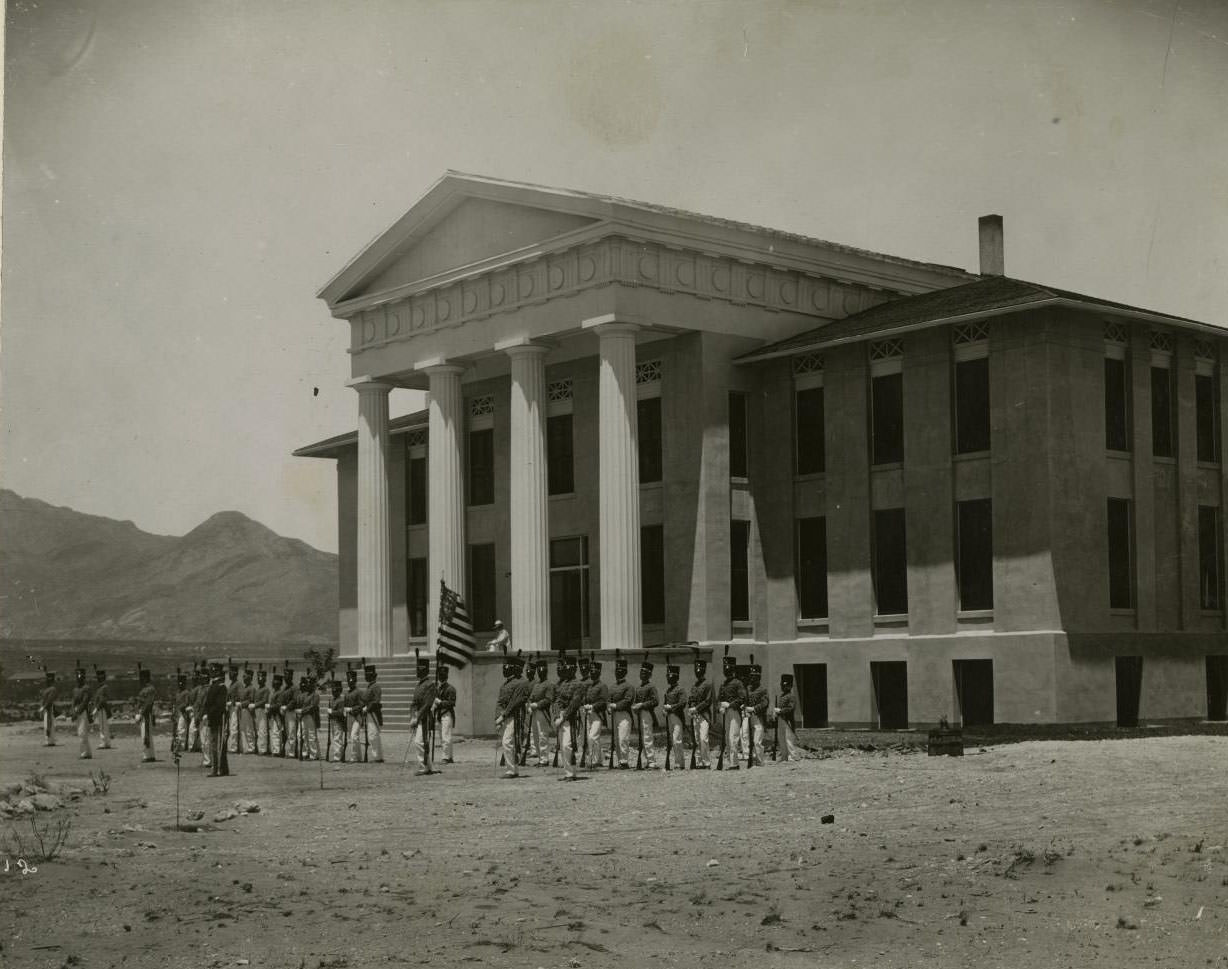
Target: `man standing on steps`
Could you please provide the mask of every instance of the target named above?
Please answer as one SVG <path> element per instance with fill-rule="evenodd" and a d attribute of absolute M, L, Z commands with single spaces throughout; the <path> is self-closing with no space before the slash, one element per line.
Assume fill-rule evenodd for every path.
<path fill-rule="evenodd" d="M 611 742 L 612 750 L 611 765 L 624 770 L 629 769 L 629 749 L 631 730 L 634 689 L 626 680 L 628 669 L 627 660 L 619 655 L 617 651 L 614 666 L 615 684 L 610 690 L 609 701 L 611 713 Z"/>
<path fill-rule="evenodd" d="M 72 705 L 72 715 L 76 723 L 79 745 L 79 759 L 92 759 L 92 752 L 89 737 L 89 709 L 92 693 L 86 682 L 86 671 L 78 664 L 75 670 L 77 684 L 73 692 Z"/>
<path fill-rule="evenodd" d="M 344 710 L 346 717 L 347 747 L 345 761 L 351 763 L 361 762 L 363 758 L 363 737 L 361 713 L 365 694 L 358 686 L 358 672 L 347 665 L 346 674 L 347 688 L 344 698 Z"/>
<path fill-rule="evenodd" d="M 382 707 L 382 687 L 377 682 L 377 670 L 375 665 L 369 664 L 363 668 L 367 685 L 364 691 L 363 710 L 365 716 L 369 762 L 382 763 L 384 759 L 382 755 L 381 730 L 383 724 Z"/>
<path fill-rule="evenodd" d="M 155 715 L 154 706 L 156 699 L 156 692 L 151 681 L 151 671 L 138 663 L 138 679 L 140 688 L 137 697 L 137 719 L 139 724 L 143 750 L 142 763 L 155 762 L 154 739 Z"/>
<path fill-rule="evenodd" d="M 430 747 L 430 736 L 432 721 L 436 711 L 436 685 L 430 677 L 430 657 L 423 657 L 415 650 L 417 681 L 411 703 L 411 712 L 409 726 L 417 764 L 414 776 L 426 776 L 437 773 L 433 768 Z"/>
<path fill-rule="evenodd" d="M 111 706 L 109 700 L 109 691 L 106 679 L 106 671 L 95 666 L 95 671 L 97 683 L 91 702 L 93 713 L 98 722 L 99 734 L 99 740 L 98 749 L 112 749 L 110 725 Z"/>
<path fill-rule="evenodd" d="M 552 727 L 551 712 L 555 699 L 556 689 L 554 684 L 548 681 L 548 661 L 542 656 L 533 663 L 537 673 L 537 682 L 531 686 L 529 702 L 530 757 L 535 757 L 538 767 L 550 766 L 554 742 L 555 732 Z"/>
<path fill-rule="evenodd" d="M 501 750 L 506 771 L 502 776 L 506 779 L 518 777 L 517 724 L 519 716 L 528 699 L 528 685 L 521 676 L 523 662 L 519 656 L 505 658 L 503 665 L 504 681 L 500 689 L 497 701 L 495 727 L 501 734 Z"/>
<path fill-rule="evenodd" d="M 601 748 L 601 734 L 610 694 L 608 686 L 601 681 L 602 664 L 594 659 L 589 662 L 589 672 L 590 682 L 586 690 L 584 707 L 588 721 L 588 732 L 587 743 L 589 760 L 585 767 L 600 767 L 604 760 Z"/>
<path fill-rule="evenodd" d="M 713 699 L 713 691 L 711 683 L 706 680 L 707 661 L 696 658 L 693 665 L 695 677 L 695 681 L 689 693 L 686 714 L 691 723 L 696 768 L 706 768 L 710 766 L 709 734 Z"/>
<path fill-rule="evenodd" d="M 55 703 L 58 697 L 58 688 L 56 684 L 56 675 L 54 671 L 47 671 L 44 666 L 45 683 L 40 702 L 40 709 L 42 714 L 44 731 L 44 746 L 56 746 L 55 733 Z"/>
<path fill-rule="evenodd" d="M 239 744 L 238 751 L 242 754 L 255 754 L 256 750 L 254 718 L 255 710 L 253 678 L 254 673 L 246 662 L 243 671 L 243 682 L 238 692 L 239 722 Z"/>
<path fill-rule="evenodd" d="M 658 703 L 657 691 L 651 680 L 655 664 L 645 659 L 641 664 L 639 671 L 640 685 L 634 689 L 632 708 L 632 716 L 636 719 L 638 743 L 642 748 L 642 755 L 637 751 L 637 764 L 641 764 L 644 769 L 657 770 L 654 745 L 655 713 Z"/>
<path fill-rule="evenodd" d="M 455 708 L 457 696 L 456 688 L 448 682 L 449 668 L 447 664 L 437 660 L 436 669 L 436 694 L 433 702 L 434 712 L 439 738 L 440 751 L 442 755 L 441 762 L 445 764 L 453 764 L 453 745 L 452 736 L 455 723 Z"/>

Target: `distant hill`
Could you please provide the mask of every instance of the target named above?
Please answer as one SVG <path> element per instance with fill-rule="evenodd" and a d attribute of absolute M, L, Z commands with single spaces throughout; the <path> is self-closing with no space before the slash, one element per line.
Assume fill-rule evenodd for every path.
<path fill-rule="evenodd" d="M 218 513 L 182 537 L 152 535 L 127 522 L 84 514 L 0 489 L 0 638 L 142 640 L 193 642 L 302 642 L 328 644 L 337 642 L 338 576 L 337 557 L 276 533 L 236 511 Z"/>

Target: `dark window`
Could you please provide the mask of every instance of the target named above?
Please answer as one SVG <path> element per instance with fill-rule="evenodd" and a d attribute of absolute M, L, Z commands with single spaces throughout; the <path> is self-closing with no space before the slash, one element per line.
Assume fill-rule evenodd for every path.
<path fill-rule="evenodd" d="M 793 668 L 801 714 L 801 724 L 794 721 L 794 725 L 809 728 L 822 728 L 828 726 L 827 664 L 796 664 Z"/>
<path fill-rule="evenodd" d="M 408 563 L 408 579 L 407 601 L 409 624 L 409 633 L 411 637 L 425 637 L 427 633 L 427 612 L 428 604 L 427 581 L 427 558 L 409 558 Z"/>
<path fill-rule="evenodd" d="M 796 424 L 795 447 L 795 468 L 798 475 L 820 473 L 825 470 L 825 420 L 823 387 L 816 387 L 796 391 L 795 397 L 795 414 Z"/>
<path fill-rule="evenodd" d="M 1131 425 L 1129 407 L 1129 399 L 1126 375 L 1126 362 L 1122 359 L 1106 358 L 1104 362 L 1105 390 L 1106 447 L 1111 450 L 1130 451 Z"/>
<path fill-rule="evenodd" d="M 419 525 L 427 523 L 427 461 L 425 457 L 415 457 L 409 459 L 409 472 L 408 476 L 409 496 L 408 516 L 410 525 Z"/>
<path fill-rule="evenodd" d="M 987 357 L 956 362 L 955 370 L 956 453 L 986 452 L 990 447 L 989 370 L 989 362 Z"/>
<path fill-rule="evenodd" d="M 1206 610 L 1220 610 L 1223 606 L 1222 550 L 1222 538 L 1220 512 L 1218 507 L 1199 506 L 1198 511 L 1199 543 L 1200 607 Z"/>
<path fill-rule="evenodd" d="M 879 729 L 908 729 L 907 670 L 907 663 L 902 661 L 871 662 L 872 685 Z"/>
<path fill-rule="evenodd" d="M 1121 609 L 1133 608 L 1133 572 L 1131 502 L 1125 499 L 1108 498 L 1107 502 L 1108 524 L 1108 560 L 1110 608 Z"/>
<path fill-rule="evenodd" d="M 1170 457 L 1174 455 L 1172 372 L 1170 368 L 1153 366 L 1150 371 L 1151 379 L 1151 407 L 1153 456 Z"/>
<path fill-rule="evenodd" d="M 589 634 L 589 575 L 587 537 L 580 536 L 552 540 L 550 544 L 550 596 L 551 650 L 579 649 Z"/>
<path fill-rule="evenodd" d="M 730 535 L 730 601 L 731 621 L 736 622 L 748 622 L 750 618 L 749 607 L 749 571 L 748 562 L 750 522 L 732 519 Z"/>
<path fill-rule="evenodd" d="M 728 397 L 729 450 L 729 473 L 732 478 L 747 478 L 747 420 L 746 395 L 740 392 L 729 392 Z"/>
<path fill-rule="evenodd" d="M 903 461 L 903 422 L 902 373 L 893 373 L 872 378 L 872 460 L 874 464 L 897 463 Z"/>
<path fill-rule="evenodd" d="M 570 494 L 574 492 L 574 462 L 573 421 L 571 413 L 549 417 L 547 421 L 547 444 L 548 494 L 553 495 Z"/>
<path fill-rule="evenodd" d="M 819 619 L 828 617 L 826 537 L 825 517 L 799 518 L 797 525 L 797 569 L 796 580 L 800 616 L 804 619 Z"/>
<path fill-rule="evenodd" d="M 1117 722 L 1118 727 L 1138 727 L 1141 694 L 1141 681 L 1143 661 L 1142 656 L 1116 656 L 1115 661 L 1115 675 Z"/>
<path fill-rule="evenodd" d="M 642 620 L 643 624 L 659 624 L 665 622 L 665 592 L 664 588 L 665 574 L 663 531 L 663 525 L 650 525 L 641 528 L 641 600 Z"/>
<path fill-rule="evenodd" d="M 874 511 L 874 553 L 873 572 L 876 615 L 900 615 L 908 612 L 905 530 L 905 509 L 888 509 Z"/>
<path fill-rule="evenodd" d="M 994 721 L 994 702 L 993 661 L 988 659 L 953 660 L 957 700 L 963 725 L 967 727 L 992 725 Z"/>
<path fill-rule="evenodd" d="M 494 503 L 494 474 L 493 429 L 472 430 L 469 434 L 469 505 L 474 506 Z"/>
<path fill-rule="evenodd" d="M 495 549 L 494 544 L 469 545 L 469 604 L 471 617 L 475 630 L 483 631 L 492 629 L 496 618 L 495 611 L 496 594 Z"/>
<path fill-rule="evenodd" d="M 661 401 L 659 397 L 638 400 L 637 405 L 637 428 L 639 479 L 642 484 L 662 481 L 662 436 Z"/>
<path fill-rule="evenodd" d="M 956 566 L 961 610 L 984 610 L 993 608 L 993 567 L 992 514 L 990 498 L 957 502 L 957 557 Z"/>
<path fill-rule="evenodd" d="M 1217 382 L 1214 376 L 1200 374 L 1195 376 L 1197 460 L 1214 463 L 1219 461 L 1219 398 Z"/>

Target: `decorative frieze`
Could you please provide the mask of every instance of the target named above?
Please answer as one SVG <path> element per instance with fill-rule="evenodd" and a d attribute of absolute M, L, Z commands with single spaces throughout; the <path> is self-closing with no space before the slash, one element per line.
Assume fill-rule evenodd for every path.
<path fill-rule="evenodd" d="M 881 303 L 890 296 L 858 285 L 731 258 L 615 236 L 417 293 L 382 305 L 357 310 L 352 317 L 354 351 L 412 338 L 422 332 L 457 325 L 610 284 L 641 287 L 771 310 L 825 318 L 839 318 Z"/>
<path fill-rule="evenodd" d="M 641 362 L 636 364 L 635 373 L 635 381 L 637 385 L 642 385 L 660 382 L 662 378 L 662 360 L 654 360 Z"/>
<path fill-rule="evenodd" d="M 903 342 L 901 338 L 895 338 L 871 342 L 870 347 L 870 358 L 872 362 L 877 361 L 895 359 L 903 356 Z"/>
<path fill-rule="evenodd" d="M 823 372 L 824 362 L 822 353 L 811 352 L 793 358 L 792 366 L 794 377 Z"/>
<path fill-rule="evenodd" d="M 561 403 L 573 400 L 573 378 L 566 378 L 564 379 L 550 382 L 547 386 L 547 395 L 548 403 Z"/>
<path fill-rule="evenodd" d="M 958 325 L 953 328 L 953 342 L 956 346 L 973 344 L 987 340 L 989 335 L 989 325 L 987 321 L 977 321 L 973 323 Z"/>

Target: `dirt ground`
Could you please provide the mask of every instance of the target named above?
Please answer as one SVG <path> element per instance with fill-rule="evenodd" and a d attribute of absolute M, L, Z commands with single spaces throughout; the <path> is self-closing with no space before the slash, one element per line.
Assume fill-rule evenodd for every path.
<path fill-rule="evenodd" d="M 73 825 L 63 853 L 22 876 L 12 855 L 0 881 L 0 964 L 9 967 L 356 967 L 381 965 L 595 967 L 751 965 L 762 967 L 1228 966 L 1228 738 L 1201 736 L 1080 742 L 1031 742 L 971 750 L 963 759 L 857 751 L 737 773 L 596 772 L 581 784 L 556 784 L 557 771 L 532 769 L 519 781 L 498 780 L 491 741 L 460 744 L 456 764 L 437 777 L 415 778 L 400 766 L 406 737 L 390 736 L 388 765 L 325 767 L 292 762 L 232 756 L 230 779 L 208 779 L 185 759 L 181 775 L 181 814 L 202 810 L 211 831 L 174 831 L 176 772 L 159 737 L 160 763 L 140 766 L 137 739 L 127 734 L 89 763 L 76 760 L 74 738 L 44 749 L 35 724 L 0 728 L 0 784 L 42 775 L 47 785 L 84 779 L 88 767 L 111 775 L 109 793 L 89 795 L 36 819 L 71 816 Z M 213 824 L 213 815 L 241 798 L 258 801 L 260 812 Z M 28 837 L 30 822 L 0 821 L 0 831 Z"/>

